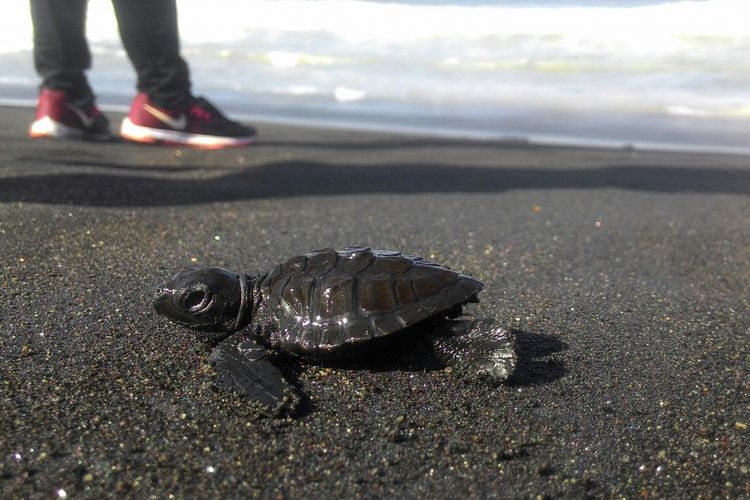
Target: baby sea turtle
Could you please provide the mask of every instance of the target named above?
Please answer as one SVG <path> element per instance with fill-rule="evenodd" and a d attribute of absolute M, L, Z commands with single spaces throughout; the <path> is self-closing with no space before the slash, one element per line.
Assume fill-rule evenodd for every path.
<path fill-rule="evenodd" d="M 408 335 L 421 335 L 430 342 L 436 355 L 448 364 L 470 369 L 494 382 L 502 382 L 510 375 L 515 363 L 514 341 L 511 333 L 490 321 L 450 321 L 462 314 L 462 306 L 475 301 L 484 284 L 474 278 L 419 257 L 361 247 L 351 247 L 343 250 L 325 249 L 292 258 L 259 276 L 233 273 L 224 269 L 189 267 L 155 290 L 154 305 L 157 312 L 180 324 L 203 331 L 215 332 L 220 343 L 208 358 L 217 372 L 217 382 L 263 404 L 270 409 L 277 409 L 289 404 L 290 387 L 274 364 L 269 350 L 318 363 L 368 355 L 378 346 L 382 348 L 397 345 L 388 341 Z"/>

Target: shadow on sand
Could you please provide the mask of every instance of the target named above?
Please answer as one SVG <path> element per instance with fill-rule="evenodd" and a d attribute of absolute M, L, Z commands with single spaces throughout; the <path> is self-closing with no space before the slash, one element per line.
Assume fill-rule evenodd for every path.
<path fill-rule="evenodd" d="M 327 196 L 363 194 L 476 193 L 496 193 L 521 189 L 585 189 L 614 188 L 652 192 L 690 192 L 750 195 L 750 171 L 738 169 L 630 166 L 626 165 L 597 168 L 542 169 L 435 165 L 410 163 L 379 165 L 342 165 L 303 161 L 282 161 L 232 171 L 216 176 L 197 179 L 184 179 L 184 172 L 205 170 L 198 166 L 155 166 L 149 169 L 129 167 L 125 165 L 95 165 L 101 168 L 111 168 L 113 172 L 64 172 L 52 175 L 29 175 L 0 178 L 0 202 L 25 202 L 113 207 L 173 206 L 270 198 L 306 196 Z"/>
<path fill-rule="evenodd" d="M 517 361 L 515 370 L 506 383 L 511 386 L 523 386 L 547 384 L 564 376 L 567 372 L 564 362 L 557 354 L 567 349 L 568 345 L 556 336 L 517 330 L 513 330 L 516 340 Z"/>

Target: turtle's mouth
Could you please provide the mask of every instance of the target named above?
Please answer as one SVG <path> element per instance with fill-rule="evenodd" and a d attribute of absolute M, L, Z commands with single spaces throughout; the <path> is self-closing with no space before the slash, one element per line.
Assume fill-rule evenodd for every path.
<path fill-rule="evenodd" d="M 155 291 L 153 298 L 153 303 L 156 310 L 162 314 L 167 314 L 168 308 L 173 307 L 172 305 L 174 294 L 174 289 L 173 289 L 163 285 L 158 287 Z"/>

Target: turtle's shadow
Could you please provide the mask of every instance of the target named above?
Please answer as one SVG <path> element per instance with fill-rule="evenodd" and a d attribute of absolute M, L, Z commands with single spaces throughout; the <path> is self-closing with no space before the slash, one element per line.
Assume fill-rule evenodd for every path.
<path fill-rule="evenodd" d="M 568 345 L 557 336 L 518 330 L 511 330 L 516 339 L 516 347 L 517 361 L 515 369 L 506 384 L 510 386 L 526 386 L 547 384 L 564 376 L 567 372 L 564 361 L 557 353 L 567 350 Z"/>
<path fill-rule="evenodd" d="M 272 353 L 273 364 L 279 368 L 285 379 L 292 387 L 298 399 L 298 403 L 287 412 L 295 419 L 314 413 L 316 409 L 316 404 L 308 395 L 305 384 L 302 380 L 304 371 L 317 369 L 324 367 L 353 371 L 391 372 L 400 371 L 423 372 L 443 369 L 446 365 L 435 354 L 428 343 L 418 336 L 408 334 L 399 336 L 395 339 L 388 339 L 373 346 L 366 355 L 359 355 L 337 360 L 330 360 L 323 362 L 313 363 L 287 356 Z M 393 352 L 400 352 L 395 357 Z"/>
<path fill-rule="evenodd" d="M 516 387 L 547 384 L 564 376 L 567 372 L 564 361 L 558 354 L 567 349 L 568 345 L 557 336 L 518 330 L 510 330 L 514 337 L 517 359 L 515 369 L 505 383 L 508 387 Z M 427 372 L 445 369 L 447 365 L 445 359 L 432 348 L 431 344 L 421 336 L 405 335 L 400 339 L 397 351 L 403 353 L 398 356 L 393 356 L 394 349 L 377 350 L 365 357 L 355 357 L 333 362 L 324 363 L 320 365 L 347 370 L 364 370 L 376 372 L 406 371 L 415 372 Z M 287 380 L 294 388 L 301 399 L 294 415 L 304 415 L 314 411 L 314 404 L 307 395 L 299 376 L 310 365 L 302 361 L 280 356 L 276 362 Z M 391 342 L 390 347 L 395 347 Z"/>
<path fill-rule="evenodd" d="M 511 386 L 524 386 L 546 384 L 563 377 L 567 371 L 564 360 L 557 354 L 567 349 L 568 345 L 557 336 L 518 330 L 510 330 L 515 339 L 516 363 L 514 371 L 504 384 Z M 401 355 L 393 357 L 393 350 L 365 358 L 355 358 L 351 360 L 330 365 L 338 368 L 367 370 L 378 372 L 398 371 L 427 372 L 445 369 L 450 363 L 432 347 L 431 343 L 421 336 L 405 336 L 402 340 Z"/>

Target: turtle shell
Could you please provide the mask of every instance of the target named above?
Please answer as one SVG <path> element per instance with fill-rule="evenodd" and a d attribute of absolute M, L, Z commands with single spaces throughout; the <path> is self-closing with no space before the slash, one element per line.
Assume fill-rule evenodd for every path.
<path fill-rule="evenodd" d="M 388 336 L 434 316 L 455 314 L 462 304 L 476 301 L 476 295 L 484 287 L 480 281 L 420 257 L 404 255 L 398 252 L 375 250 L 354 246 L 343 250 L 325 249 L 292 258 L 276 267 L 256 281 L 251 326 L 261 342 L 274 349 L 312 359 L 329 359 L 351 354 L 374 339 Z"/>

